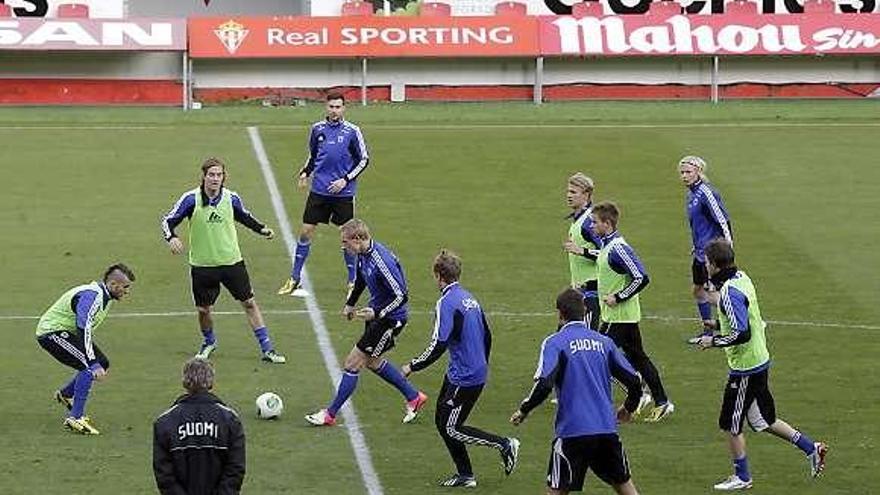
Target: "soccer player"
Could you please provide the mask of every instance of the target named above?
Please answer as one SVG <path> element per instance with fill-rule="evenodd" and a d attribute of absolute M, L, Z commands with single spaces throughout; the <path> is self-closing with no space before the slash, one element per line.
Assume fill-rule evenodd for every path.
<path fill-rule="evenodd" d="M 192 358 L 184 364 L 182 382 L 186 393 L 176 399 L 172 407 L 161 414 L 153 424 L 153 470 L 159 492 L 164 495 L 193 494 L 240 494 L 246 468 L 245 435 L 238 414 L 211 393 L 214 385 L 214 369 L 210 362 L 197 358 Z"/>
<path fill-rule="evenodd" d="M 587 309 L 587 321 L 592 329 L 597 330 L 599 326 L 599 317 L 600 313 L 597 290 L 596 260 L 601 246 L 601 241 L 592 229 L 592 220 L 590 216 L 592 209 L 592 196 L 594 188 L 593 180 L 581 172 L 577 172 L 568 179 L 566 194 L 566 201 L 572 212 L 567 218 L 572 220 L 567 239 L 563 245 L 563 249 L 568 255 L 572 287 L 582 292 L 584 296 Z"/>
<path fill-rule="evenodd" d="M 734 474 L 713 486 L 716 490 L 727 491 L 750 489 L 753 484 L 747 461 L 745 441 L 742 428 L 745 419 L 754 431 L 766 431 L 793 444 L 805 454 L 813 477 L 817 477 L 824 469 L 828 446 L 824 443 L 814 441 L 776 416 L 775 403 L 769 387 L 770 355 L 766 344 L 765 323 L 762 317 L 755 287 L 747 274 L 736 266 L 733 248 L 728 240 L 722 238 L 709 242 L 705 249 L 711 282 L 719 289 L 718 321 L 714 324 L 719 333 L 703 336 L 698 343 L 700 349 L 721 348 L 725 351 L 729 368 L 729 374 L 718 423 L 721 430 L 725 432 L 734 467 Z"/>
<path fill-rule="evenodd" d="M 705 247 L 711 240 L 721 237 L 733 244 L 730 219 L 719 192 L 709 183 L 705 173 L 706 163 L 702 158 L 695 156 L 685 156 L 678 161 L 678 169 L 681 180 L 687 189 L 686 212 L 691 232 L 693 245 L 692 252 L 693 256 L 692 265 L 693 296 L 697 304 L 698 311 L 703 327 L 701 332 L 687 341 L 692 344 L 697 343 L 703 334 L 711 334 L 713 322 L 709 291 L 709 277 L 706 270 Z"/>
<path fill-rule="evenodd" d="M 196 356 L 207 360 L 217 347 L 212 314 L 213 306 L 219 296 L 221 284 L 241 303 L 262 353 L 262 360 L 271 363 L 286 363 L 285 357 L 275 351 L 262 315 L 253 293 L 248 273 L 240 251 L 235 222 L 241 223 L 254 232 L 268 239 L 274 238 L 274 231 L 258 220 L 245 208 L 241 198 L 237 193 L 225 187 L 226 166 L 220 159 L 211 157 L 201 165 L 202 181 L 200 187 L 184 193 L 161 222 L 164 237 L 172 254 L 179 255 L 184 251 L 184 244 L 176 235 L 174 229 L 185 219 L 189 219 L 189 263 L 191 267 L 191 275 L 193 300 L 198 311 L 198 321 L 203 338 L 203 342 Z"/>
<path fill-rule="evenodd" d="M 352 219 L 340 227 L 342 247 L 355 257 L 356 269 L 356 278 L 341 313 L 348 321 L 357 318 L 365 322 L 362 336 L 345 359 L 343 375 L 334 398 L 327 408 L 305 416 L 309 423 L 316 426 L 331 426 L 336 424 L 336 416 L 339 410 L 354 392 L 357 386 L 360 370 L 365 366 L 400 392 L 406 400 L 403 423 L 411 423 L 427 401 L 427 395 L 415 389 L 394 365 L 381 356 L 395 346 L 395 339 L 402 331 L 407 323 L 408 313 L 407 304 L 408 298 L 407 285 L 402 268 L 395 254 L 386 247 L 372 238 L 368 226 L 361 219 Z M 365 288 L 369 288 L 370 300 L 368 305 L 356 310 L 355 306 Z"/>
<path fill-rule="evenodd" d="M 533 387 L 529 395 L 512 415 L 510 421 L 515 425 L 521 424 L 530 412 L 544 401 L 555 387 L 558 400 L 555 422 L 555 438 L 552 443 L 547 478 L 548 494 L 555 495 L 582 490 L 587 470 L 591 468 L 599 478 L 613 487 L 618 494 L 637 495 L 637 490 L 632 481 L 627 458 L 618 435 L 617 422 L 629 422 L 638 405 L 641 392 L 641 379 L 611 339 L 588 327 L 584 321 L 586 311 L 582 294 L 575 289 L 568 289 L 557 295 L 556 304 L 559 321 L 558 331 L 545 339 L 542 344 Z M 626 388 L 627 394 L 624 404 L 615 411 L 611 382 L 613 377 Z"/>
<path fill-rule="evenodd" d="M 93 341 L 93 331 L 99 327 L 108 314 L 113 302 L 127 296 L 135 279 L 134 273 L 125 264 L 115 264 L 106 269 L 101 282 L 96 281 L 68 289 L 41 317 L 35 330 L 38 344 L 61 363 L 77 370 L 72 379 L 55 393 L 55 400 L 65 406 L 69 412 L 62 424 L 71 432 L 98 436 L 99 432 L 85 413 L 86 403 L 93 381 L 102 381 L 106 378 L 109 367 L 109 360 Z"/>
<path fill-rule="evenodd" d="M 598 285 L 601 321 L 601 332 L 609 336 L 622 350 L 631 364 L 640 374 L 650 390 L 650 394 L 643 394 L 637 412 L 639 412 L 653 400 L 654 406 L 645 419 L 648 423 L 660 421 L 674 411 L 674 405 L 667 397 L 658 371 L 644 350 L 639 327 L 641 316 L 639 294 L 649 283 L 649 278 L 640 259 L 632 248 L 618 232 L 619 210 L 613 202 L 603 202 L 594 206 L 592 213 L 594 232 L 599 235 L 603 246 L 597 259 Z"/>
<path fill-rule="evenodd" d="M 301 272 L 309 255 L 311 244 L 317 225 L 330 223 L 339 226 L 353 218 L 357 185 L 357 179 L 368 166 L 369 158 L 364 137 L 359 127 L 344 120 L 345 100 L 341 93 L 329 93 L 327 97 L 325 119 L 312 125 L 309 140 L 309 156 L 307 162 L 298 172 L 298 188 L 304 189 L 312 177 L 310 192 L 306 202 L 290 277 L 278 291 L 279 295 L 291 295 L 304 296 L 305 292 L 301 290 Z M 355 257 L 343 250 L 343 257 L 347 268 L 349 289 L 353 284 L 356 276 Z"/>
<path fill-rule="evenodd" d="M 515 438 L 506 438 L 464 424 L 482 392 L 488 376 L 488 362 L 491 346 L 491 333 L 483 311 L 478 301 L 459 282 L 461 271 L 460 257 L 449 251 L 443 249 L 435 258 L 433 264 L 433 274 L 441 293 L 435 307 L 434 328 L 430 343 L 422 354 L 402 366 L 404 376 L 424 369 L 439 359 L 448 348 L 450 356 L 443 384 L 437 398 L 435 417 L 435 425 L 456 466 L 457 473 L 439 483 L 443 487 L 476 487 L 477 483 L 465 444 L 479 445 L 497 449 L 500 454 L 505 474 L 509 475 L 516 466 L 520 441 Z"/>

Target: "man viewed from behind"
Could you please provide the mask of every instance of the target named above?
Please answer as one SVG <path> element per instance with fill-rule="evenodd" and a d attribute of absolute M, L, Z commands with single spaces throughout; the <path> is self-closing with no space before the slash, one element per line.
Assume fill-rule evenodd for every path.
<path fill-rule="evenodd" d="M 404 375 L 427 368 L 449 348 L 449 364 L 436 402 L 435 425 L 456 466 L 456 473 L 440 482 L 441 486 L 454 487 L 475 487 L 477 483 L 466 447 L 467 444 L 483 446 L 499 450 L 505 474 L 509 475 L 515 467 L 520 443 L 518 439 L 502 437 L 464 424 L 480 396 L 488 378 L 488 364 L 492 339 L 490 329 L 482 307 L 470 292 L 460 285 L 461 259 L 451 251 L 443 250 L 434 259 L 432 271 L 441 294 L 435 308 L 434 328 L 430 342 L 424 352 L 401 367 Z"/>
<path fill-rule="evenodd" d="M 530 412 L 544 401 L 554 389 L 558 400 L 555 423 L 555 438 L 552 443 L 547 477 L 548 495 L 563 495 L 582 490 L 587 470 L 591 469 L 602 480 L 613 487 L 618 494 L 638 495 L 631 478 L 628 461 L 618 435 L 617 422 L 629 422 L 638 405 L 641 394 L 641 379 L 611 339 L 589 328 L 584 321 L 586 311 L 582 294 L 575 289 L 567 289 L 558 295 L 556 302 L 559 330 L 545 339 L 542 344 L 533 388 L 509 420 L 515 425 L 521 424 Z M 626 387 L 627 395 L 624 404 L 615 411 L 611 382 L 612 377 Z"/>
<path fill-rule="evenodd" d="M 211 393 L 214 383 L 214 369 L 210 362 L 199 358 L 192 358 L 184 364 L 182 383 L 186 393 L 177 399 L 172 407 L 160 415 L 154 423 L 153 468 L 158 489 L 162 495 L 230 495 L 240 493 L 245 473 L 245 437 L 242 425 L 236 412 Z"/>

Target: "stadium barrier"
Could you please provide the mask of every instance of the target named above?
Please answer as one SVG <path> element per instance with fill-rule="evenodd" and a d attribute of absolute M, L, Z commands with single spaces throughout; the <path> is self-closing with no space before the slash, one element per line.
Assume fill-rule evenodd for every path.
<path fill-rule="evenodd" d="M 805 14 L 758 14 L 753 3 L 735 1 L 723 15 L 686 15 L 676 3 L 661 1 L 641 15 L 613 15 L 576 9 L 573 15 L 551 16 L 501 15 L 480 17 L 424 16 L 414 17 L 347 16 L 339 17 L 197 17 L 189 19 L 10 19 L 0 21 L 0 103 L 76 103 L 181 104 L 188 109 L 193 98 L 202 101 L 277 96 L 280 100 L 319 97 L 323 88 L 344 89 L 365 102 L 370 99 L 517 100 L 663 98 L 810 97 L 855 97 L 880 96 L 880 13 L 839 13 L 807 3 Z"/>
<path fill-rule="evenodd" d="M 876 95 L 880 82 L 880 14 L 842 14 L 820 8 L 803 14 L 758 14 L 753 3 L 743 6 L 730 4 L 729 12 L 718 15 L 684 15 L 677 3 L 656 1 L 646 15 L 599 15 L 577 11 L 571 16 L 518 16 L 460 17 L 438 16 L 412 17 L 349 16 L 334 18 L 290 17 L 206 17 L 189 20 L 189 49 L 197 81 L 197 98 L 205 100 L 266 95 L 294 97 L 310 95 L 316 88 L 332 86 L 359 93 L 362 101 L 391 98 L 403 88 L 408 99 L 532 99 L 536 102 L 562 98 L 708 98 L 733 97 L 854 97 Z M 628 78 L 608 79 L 616 73 L 628 73 Z M 785 65 L 795 70 L 785 75 Z"/>
<path fill-rule="evenodd" d="M 180 105 L 185 108 L 189 103 L 186 19 L 140 18 L 116 19 L 90 19 L 82 17 L 48 18 L 0 18 L 0 104 L 93 104 Z M 88 15 L 81 7 L 63 13 L 74 16 Z"/>

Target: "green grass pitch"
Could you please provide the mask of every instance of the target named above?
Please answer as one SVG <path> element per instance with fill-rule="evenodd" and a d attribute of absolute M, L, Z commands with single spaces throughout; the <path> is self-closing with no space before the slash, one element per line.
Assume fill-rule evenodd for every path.
<path fill-rule="evenodd" d="M 675 161 L 684 153 L 705 156 L 711 181 L 721 190 L 733 220 L 739 265 L 750 273 L 760 292 L 774 362 L 771 381 L 780 417 L 831 446 L 826 475 L 812 481 L 800 451 L 766 435 L 747 434 L 756 494 L 871 494 L 880 490 L 877 356 L 880 349 L 880 269 L 878 207 L 880 105 L 876 102 L 742 102 L 712 106 L 701 103 L 470 104 L 349 107 L 348 117 L 363 128 L 373 159 L 361 181 L 357 212 L 372 226 L 376 238 L 398 252 L 410 282 L 412 320 L 388 358 L 397 365 L 421 351 L 428 340 L 436 290 L 430 272 L 430 260 L 441 246 L 456 250 L 464 260 L 463 281 L 488 311 L 495 335 L 490 381 L 469 422 L 523 440 L 518 471 L 505 480 L 496 451 L 470 449 L 482 494 L 543 494 L 554 409 L 548 402 L 517 429 L 506 421 L 530 386 L 540 341 L 555 328 L 552 299 L 567 282 L 567 264 L 560 247 L 567 228 L 564 189 L 567 176 L 580 169 L 596 179 L 596 199 L 614 199 L 623 208 L 620 229 L 641 256 L 653 280 L 642 296 L 644 340 L 678 409 L 663 424 L 630 424 L 621 428 L 636 484 L 644 494 L 704 494 L 731 470 L 723 439 L 715 426 L 726 367 L 721 352 L 695 352 L 682 342 L 695 331 L 695 310 L 689 294 L 689 241 Z M 179 393 L 180 365 L 197 350 L 200 337 L 192 311 L 186 258 L 172 256 L 161 239 L 159 220 L 183 191 L 196 186 L 200 161 L 214 154 L 229 161 L 229 184 L 260 219 L 279 227 L 245 127 L 258 125 L 295 229 L 305 197 L 295 189 L 293 175 L 304 159 L 307 126 L 323 114 L 319 105 L 286 109 L 222 108 L 185 113 L 174 109 L 0 109 L 0 165 L 3 169 L 0 224 L 3 295 L 0 299 L 0 426 L 0 494 L 155 494 L 151 465 L 151 423 Z M 248 468 L 243 493 L 365 493 L 345 428 L 308 428 L 301 416 L 327 404 L 333 391 L 303 301 L 274 295 L 291 265 L 283 240 L 266 241 L 240 228 L 242 248 L 274 341 L 291 362 L 284 366 L 262 365 L 243 314 L 217 315 L 217 394 L 241 412 L 247 436 Z M 118 260 L 131 264 L 138 277 L 130 300 L 118 304 L 95 338 L 112 362 L 107 382 L 94 386 L 88 409 L 103 435 L 93 438 L 70 435 L 61 428 L 62 411 L 51 395 L 72 373 L 36 346 L 34 320 L 65 288 L 98 277 L 105 266 Z M 366 372 L 353 400 L 384 494 L 445 493 L 434 484 L 454 468 L 433 426 L 434 401 L 446 359 L 413 379 L 433 400 L 417 424 L 403 426 L 400 395 Z M 320 227 L 308 266 L 336 353 L 342 359 L 362 329 L 338 317 L 344 298 L 344 274 L 336 231 Z M 257 421 L 252 400 L 262 391 L 276 391 L 286 400 L 280 421 Z M 216 309 L 237 314 L 238 306 L 224 292 Z M 611 493 L 595 477 L 589 477 L 586 493 Z"/>

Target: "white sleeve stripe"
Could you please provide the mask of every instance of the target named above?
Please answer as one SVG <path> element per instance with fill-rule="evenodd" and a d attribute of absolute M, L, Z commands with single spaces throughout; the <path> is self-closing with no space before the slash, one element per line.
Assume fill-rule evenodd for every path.
<path fill-rule="evenodd" d="M 441 307 L 442 302 L 446 295 L 437 300 L 435 307 L 435 318 L 434 327 L 430 343 L 422 354 L 412 361 L 415 364 L 423 361 L 429 357 L 433 352 L 438 342 L 439 338 Z"/>
<path fill-rule="evenodd" d="M 543 373 L 543 361 L 545 348 L 546 344 L 550 338 L 550 336 L 546 337 L 541 345 L 537 366 L 534 377 L 534 381 L 540 379 Z"/>
<path fill-rule="evenodd" d="M 359 127 L 353 125 L 353 128 L 359 141 L 359 148 L 361 153 L 362 163 L 366 161 L 369 157 L 364 137 Z"/>
<path fill-rule="evenodd" d="M 91 335 L 93 322 L 93 318 L 101 308 L 103 301 L 103 294 L 99 293 L 98 294 L 90 308 L 84 330 L 84 345 L 87 357 L 90 361 L 95 359 L 94 349 L 93 348 Z"/>
<path fill-rule="evenodd" d="M 621 296 L 626 297 L 630 295 L 641 283 L 643 276 L 635 263 L 620 243 L 614 246 L 615 251 L 621 258 L 630 270 L 630 275 L 633 275 L 633 280 L 629 285 L 619 292 Z M 637 276 L 632 274 L 639 274 Z"/>
<path fill-rule="evenodd" d="M 378 251 L 373 251 L 372 256 L 376 264 L 380 271 L 385 277 L 394 292 L 396 296 L 394 300 L 381 310 L 378 316 L 382 318 L 395 309 L 403 302 L 404 296 L 403 292 L 396 280 L 391 273 Z"/>
<path fill-rule="evenodd" d="M 231 198 L 232 199 L 233 199 L 237 198 L 242 211 L 244 213 L 252 218 L 254 218 L 254 217 L 249 210 L 247 210 L 240 196 L 237 192 L 231 191 L 229 191 Z"/>
<path fill-rule="evenodd" d="M 712 191 L 706 184 L 702 184 L 700 188 L 706 198 L 708 203 L 717 223 L 718 223 L 722 230 L 725 239 L 732 243 L 732 237 L 728 225 L 728 221 Z"/>
<path fill-rule="evenodd" d="M 171 236 L 171 230 L 168 224 L 170 218 L 177 215 L 184 201 L 189 195 L 194 193 L 191 191 L 187 191 L 180 197 L 168 213 L 162 218 L 161 224 L 165 238 Z"/>
<path fill-rule="evenodd" d="M 720 293 L 720 305 L 727 316 L 731 327 L 731 333 L 726 336 L 718 338 L 718 343 L 723 344 L 727 344 L 736 340 L 741 332 L 738 326 L 729 293 L 729 286 L 725 286 Z"/>

